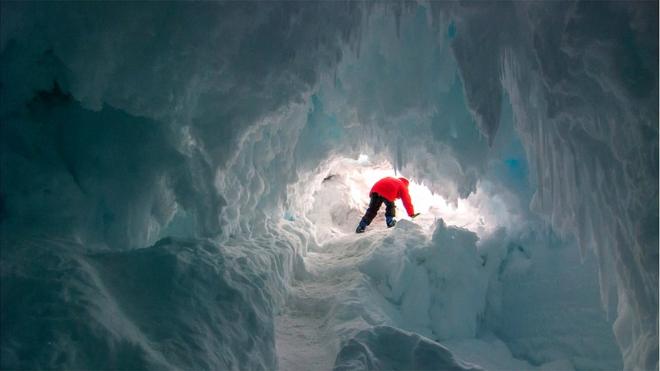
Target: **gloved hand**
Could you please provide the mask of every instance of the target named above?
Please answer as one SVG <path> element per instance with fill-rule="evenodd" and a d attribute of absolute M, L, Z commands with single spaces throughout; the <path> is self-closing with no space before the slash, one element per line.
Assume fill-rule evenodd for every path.
<path fill-rule="evenodd" d="M 412 219 L 413 219 L 420 215 L 420 213 L 416 213 L 410 216 Z"/>

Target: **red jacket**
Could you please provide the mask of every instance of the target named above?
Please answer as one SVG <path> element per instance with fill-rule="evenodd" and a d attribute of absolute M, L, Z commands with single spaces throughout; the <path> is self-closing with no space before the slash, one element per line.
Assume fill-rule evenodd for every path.
<path fill-rule="evenodd" d="M 401 198 L 408 215 L 412 217 L 414 214 L 414 210 L 409 193 L 408 188 L 409 181 L 405 178 L 386 177 L 376 182 L 370 191 L 370 193 L 376 193 L 393 203 L 397 198 Z"/>

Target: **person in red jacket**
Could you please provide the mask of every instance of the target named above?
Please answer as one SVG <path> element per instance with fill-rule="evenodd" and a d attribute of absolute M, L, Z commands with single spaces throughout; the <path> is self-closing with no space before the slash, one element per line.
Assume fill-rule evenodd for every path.
<path fill-rule="evenodd" d="M 396 223 L 395 217 L 396 209 L 394 201 L 400 197 L 408 214 L 412 219 L 420 214 L 414 212 L 414 208 L 412 204 L 408 189 L 409 181 L 405 178 L 385 177 L 374 184 L 370 191 L 370 204 L 365 214 L 362 218 L 356 230 L 356 233 L 363 233 L 367 227 L 375 217 L 382 204 L 386 203 L 386 211 L 385 215 L 387 228 L 393 227 Z"/>

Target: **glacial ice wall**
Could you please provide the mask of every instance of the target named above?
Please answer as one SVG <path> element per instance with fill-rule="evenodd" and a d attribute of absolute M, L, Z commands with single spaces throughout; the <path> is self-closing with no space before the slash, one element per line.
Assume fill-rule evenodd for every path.
<path fill-rule="evenodd" d="M 512 190 L 511 203 L 526 206 L 533 192 L 532 208 L 568 237 L 575 236 L 581 249 L 592 249 L 599 259 L 600 287 L 607 307 L 614 289 L 619 304 L 615 329 L 627 369 L 657 369 L 658 122 L 657 3 L 421 3 L 368 4 L 348 2 L 290 3 L 3 3 L 0 16 L 2 195 L 2 325 L 2 355 L 2 367 L 81 368 L 108 365 L 127 367 L 274 368 L 272 317 L 284 300 L 288 279 L 304 271 L 300 259 L 315 242 L 311 223 L 305 217 L 305 189 L 319 183 L 317 167 L 339 155 L 355 158 L 360 152 L 386 157 L 396 168 L 430 184 L 437 193 L 454 200 L 476 192 L 478 184 L 490 184 L 492 194 Z M 83 337 L 107 351 L 104 359 L 87 359 Z M 156 302 L 138 300 L 152 282 L 171 285 L 155 292 Z M 150 310 L 172 325 L 163 331 L 143 315 Z M 518 173 L 520 166 L 529 166 L 532 186 Z M 171 332 L 197 334 L 191 338 L 170 338 Z M 212 348 L 232 349 L 219 357 Z M 33 328 L 46 335 L 32 338 Z"/>
<path fill-rule="evenodd" d="M 275 111 L 296 112 L 288 104 L 302 101 L 324 65 L 336 62 L 347 36 L 332 31 L 329 40 L 318 40 L 316 35 L 291 28 L 290 35 L 301 43 L 289 51 L 268 47 L 270 34 L 288 38 L 281 32 L 295 14 L 306 22 L 298 27 L 327 23 L 322 5 L 297 8 L 282 4 L 245 4 L 147 5 L 2 3 L 2 305 L 2 368 L 148 368 L 275 369 L 273 317 L 308 236 L 273 222 L 276 234 L 263 222 L 259 239 L 237 234 L 240 220 L 258 224 L 254 200 L 268 204 L 267 193 L 259 184 L 280 192 L 270 202 L 276 205 L 290 176 L 285 166 L 271 168 L 273 177 L 264 183 L 265 169 L 280 153 L 291 152 L 296 126 L 279 125 L 285 133 L 278 146 L 276 135 L 266 140 L 253 155 L 263 167 L 250 171 L 252 163 L 238 162 L 249 149 L 241 146 L 260 123 L 271 128 Z M 349 4 L 343 8 L 346 24 L 352 23 L 354 6 Z M 301 50 L 298 68 L 290 64 L 294 50 Z M 253 214 L 232 214 L 238 202 Z M 337 17 L 327 27 L 343 27 Z M 169 234 L 178 238 L 154 242 Z"/>
<path fill-rule="evenodd" d="M 657 18 L 657 3 L 613 3 L 607 5 L 579 2 L 568 6 L 561 3 L 536 5 L 472 7 L 470 14 L 460 18 L 457 28 L 466 30 L 458 35 L 454 46 L 471 107 L 483 119 L 479 124 L 487 136 L 498 126 L 492 107 L 484 107 L 483 100 L 470 93 L 470 79 L 501 85 L 510 96 L 516 123 L 530 161 L 535 164 L 538 188 L 530 205 L 550 220 L 557 230 L 575 235 L 581 248 L 593 248 L 600 261 L 601 287 L 604 302 L 609 301 L 611 278 L 616 281 L 619 304 L 615 333 L 622 349 L 626 368 L 657 369 L 658 340 L 657 325 L 658 241 L 658 115 L 656 103 L 658 99 Z M 495 65 L 498 78 L 470 73 L 485 64 Z M 503 31 L 492 29 L 501 22 L 512 25 Z M 497 50 L 482 45 L 501 45 Z"/>

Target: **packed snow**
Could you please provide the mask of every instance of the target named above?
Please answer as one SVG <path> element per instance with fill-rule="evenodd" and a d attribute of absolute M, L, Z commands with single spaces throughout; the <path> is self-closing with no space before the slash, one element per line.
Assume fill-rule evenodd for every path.
<path fill-rule="evenodd" d="M 347 210 L 335 199 L 350 199 L 355 187 L 361 189 L 363 184 L 352 181 L 355 174 L 369 174 L 386 170 L 367 161 L 339 159 L 322 171 L 307 217 L 317 226 L 325 226 L 328 230 L 315 230 L 324 239 L 304 256 L 306 273 L 295 277 L 286 305 L 276 321 L 276 340 L 281 367 L 289 370 L 302 369 L 314 365 L 321 369 L 331 369 L 332 355 L 338 354 L 334 367 L 341 370 L 347 367 L 385 369 L 461 369 L 463 362 L 487 369 L 505 370 L 516 369 L 608 369 L 621 367 L 611 329 L 599 301 L 595 265 L 592 256 L 581 264 L 576 247 L 544 233 L 521 235 L 515 240 L 500 225 L 495 232 L 478 234 L 455 224 L 462 221 L 456 214 L 471 212 L 471 207 L 449 207 L 449 211 L 436 211 L 435 221 L 401 219 L 395 228 L 386 229 L 382 210 L 364 235 L 354 235 L 353 230 L 361 215 L 362 206 Z M 410 343 L 407 333 L 418 335 L 440 353 L 445 347 L 459 364 L 450 366 L 435 357 L 429 364 L 413 357 L 402 361 L 386 350 L 389 342 Z M 467 199 L 482 206 L 485 216 L 498 205 Z M 380 335 L 383 326 L 394 329 L 397 335 Z M 569 290 L 561 289 L 565 285 L 575 285 L 576 278 L 585 282 Z M 424 209 L 423 197 L 414 199 L 417 205 Z M 442 217 L 447 217 L 454 225 L 448 225 Z M 600 352 L 599 358 L 591 357 L 594 351 Z M 432 202 L 440 196 L 425 199 Z"/>
<path fill-rule="evenodd" d="M 0 2 L 0 369 L 184 369 L 343 370 L 366 369 L 539 370 L 658 370 L 658 2 L 427 2 L 167 2 Z M 381 212 L 363 235 L 353 232 L 367 205 L 371 184 L 383 176 L 406 176 L 419 218 L 407 218 L 400 204 L 397 226 L 387 229 Z"/>

